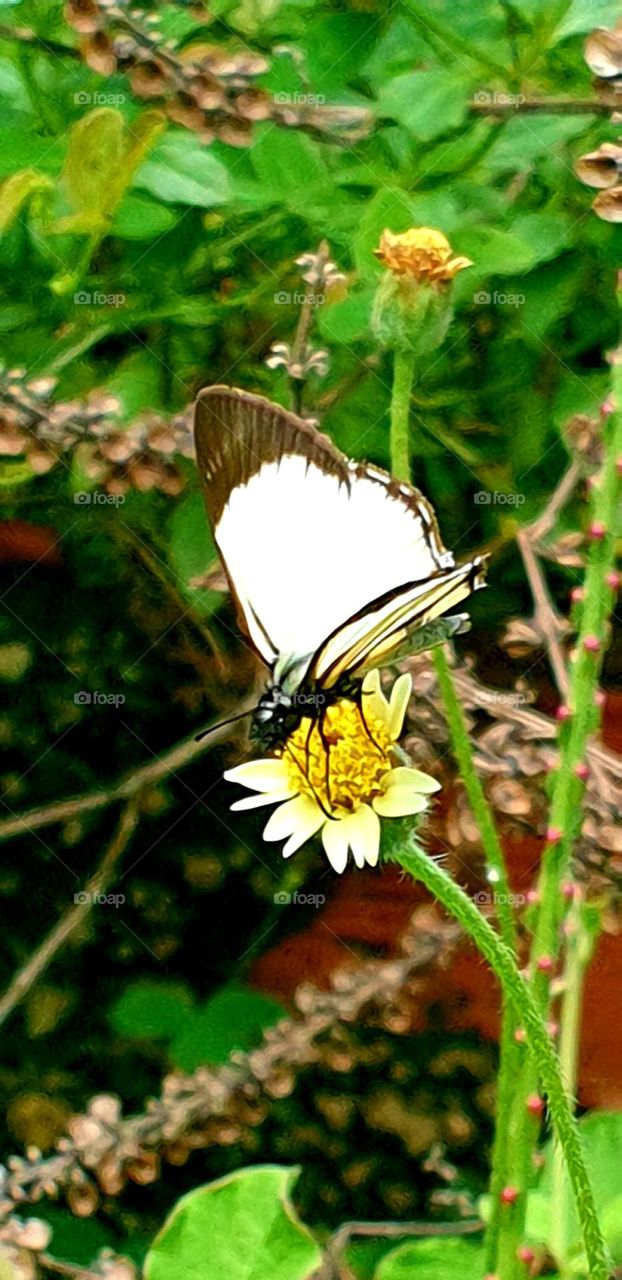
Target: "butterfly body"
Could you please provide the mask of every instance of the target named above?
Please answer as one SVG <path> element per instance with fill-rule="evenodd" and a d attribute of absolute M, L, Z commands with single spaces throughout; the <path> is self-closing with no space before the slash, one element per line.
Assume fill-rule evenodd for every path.
<path fill-rule="evenodd" d="M 281 745 L 306 716 L 318 723 L 322 733 L 325 708 L 345 697 L 359 703 L 363 714 L 362 683 L 366 670 L 393 659 L 404 646 L 421 649 L 463 629 L 464 616 L 440 617 L 483 583 L 481 558 L 459 567 L 443 544 L 431 504 L 414 487 L 400 483 L 379 468 L 348 459 L 311 424 L 259 396 L 218 385 L 200 392 L 194 417 L 197 458 L 209 518 L 245 634 L 271 675 L 253 715 L 252 737 L 271 747 Z"/>

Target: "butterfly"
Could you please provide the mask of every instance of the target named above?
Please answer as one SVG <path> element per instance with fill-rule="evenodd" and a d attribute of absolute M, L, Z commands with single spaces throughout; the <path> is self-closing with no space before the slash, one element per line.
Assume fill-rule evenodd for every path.
<path fill-rule="evenodd" d="M 260 396 L 218 384 L 201 391 L 196 402 L 194 428 L 198 466 L 210 524 L 246 637 L 269 671 L 268 683 L 253 712 L 251 736 L 269 748 L 282 745 L 306 715 L 321 726 L 324 707 L 345 697 L 361 703 L 364 672 L 402 653 L 422 650 L 465 628 L 465 615 L 440 618 L 483 584 L 483 557 L 458 566 L 442 542 L 433 508 L 415 487 L 398 482 L 378 467 L 346 458 L 328 437 L 298 416 Z"/>

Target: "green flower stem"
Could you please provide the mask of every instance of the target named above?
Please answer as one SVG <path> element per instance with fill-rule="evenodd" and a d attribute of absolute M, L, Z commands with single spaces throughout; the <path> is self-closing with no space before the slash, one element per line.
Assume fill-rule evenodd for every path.
<path fill-rule="evenodd" d="M 566 946 L 561 1009 L 559 1051 L 562 1076 L 569 1103 L 573 1107 L 577 1086 L 582 1006 L 586 973 L 593 954 L 600 927 L 600 912 L 597 906 L 587 905 L 577 898 L 573 903 L 566 919 Z M 563 1275 L 566 1265 L 566 1252 L 570 1234 L 572 1199 L 562 1152 L 557 1143 L 554 1147 L 551 1196 L 555 1209 L 552 1222 L 551 1248 Z"/>
<path fill-rule="evenodd" d="M 590 1182 L 584 1162 L 577 1124 L 565 1093 L 558 1059 L 531 991 L 519 973 L 514 956 L 472 901 L 444 870 L 410 840 L 410 847 L 389 851 L 386 855 L 424 885 L 467 932 L 498 978 L 506 1000 L 513 1005 L 516 1016 L 524 1027 L 548 1103 L 555 1131 L 563 1151 L 573 1190 L 587 1258 L 590 1280 L 608 1280 L 609 1270 Z"/>
<path fill-rule="evenodd" d="M 456 692 L 444 648 L 434 650 L 434 662 L 453 748 L 470 804 L 479 829 L 488 867 L 493 871 L 496 890 L 496 908 L 501 937 L 512 953 L 516 952 L 516 931 L 504 858 L 493 816 L 474 762 L 472 747 L 463 709 Z M 487 1270 L 492 1271 L 502 1224 L 500 1194 L 508 1179 L 508 1164 L 511 1150 L 510 1133 L 513 1100 L 523 1051 L 515 1039 L 516 1019 L 512 1005 L 503 998 L 497 1095 L 497 1108 L 490 1191 L 492 1208 L 486 1234 L 486 1250 L 490 1263 Z M 401 480 L 410 480 L 410 452 L 409 409 L 416 364 L 414 355 L 396 350 L 394 354 L 394 376 L 391 409 L 391 450 L 392 472 Z"/>
<path fill-rule="evenodd" d="M 481 838 L 488 870 L 493 873 L 490 885 L 494 885 L 496 913 L 501 937 L 512 954 L 516 955 L 516 930 L 504 857 L 493 816 L 474 762 L 473 751 L 463 708 L 457 696 L 445 650 L 440 646 L 432 653 L 450 734 L 453 750 Z M 490 1186 L 491 1209 L 486 1231 L 485 1244 L 487 1272 L 493 1273 L 501 1235 L 511 1237 L 506 1248 L 511 1266 L 518 1266 L 515 1241 L 510 1231 L 513 1215 L 501 1202 L 501 1192 L 509 1182 L 509 1163 L 513 1144 L 511 1134 L 514 1098 L 525 1048 L 514 1039 L 517 1024 L 513 1005 L 504 997 L 502 1004 L 497 1100 Z M 510 1280 L 510 1270 L 500 1272 Z"/>
<path fill-rule="evenodd" d="M 604 438 L 605 457 L 601 472 L 593 489 L 590 527 L 600 535 L 592 541 L 584 583 L 584 598 L 574 660 L 571 668 L 568 700 L 570 717 L 561 731 L 561 758 L 553 789 L 549 825 L 552 836 L 544 852 L 539 881 L 540 906 L 532 951 L 533 962 L 546 955 L 554 957 L 559 951 L 559 928 L 564 912 L 564 903 L 560 893 L 562 878 L 567 874 L 574 842 L 580 831 L 583 819 L 582 798 L 584 783 L 576 774 L 577 767 L 584 763 L 588 738 L 597 727 L 599 715 L 596 696 L 606 636 L 606 624 L 613 602 L 613 592 L 606 584 L 606 575 L 614 568 L 622 453 L 622 364 L 617 363 L 621 353 L 616 353 L 613 369 L 613 389 L 617 407 L 610 416 Z M 536 971 L 533 985 L 542 1007 L 548 1006 L 548 982 L 545 974 Z"/>
<path fill-rule="evenodd" d="M 390 415 L 390 447 L 392 472 L 400 481 L 410 482 L 410 446 L 409 417 L 410 399 L 415 370 L 415 352 L 394 350 L 393 381 Z"/>
<path fill-rule="evenodd" d="M 556 959 L 561 945 L 560 929 L 566 906 L 561 890 L 563 880 L 568 873 L 573 844 L 582 824 L 582 782 L 576 775 L 576 766 L 584 763 L 587 740 L 597 726 L 598 712 L 595 696 L 601 665 L 607 619 L 613 600 L 613 593 L 605 584 L 606 575 L 613 568 L 616 544 L 615 531 L 622 453 L 622 370 L 617 353 L 613 366 L 613 387 L 616 406 L 608 421 L 605 433 L 605 457 L 600 477 L 593 490 L 590 524 L 604 533 L 592 542 L 584 583 L 584 600 L 575 658 L 571 668 L 568 700 L 571 715 L 561 731 L 561 759 L 553 790 L 550 819 L 551 835 L 559 833 L 561 838 L 549 840 L 543 858 L 538 885 L 540 902 L 532 948 L 533 992 L 544 1018 L 548 1018 L 550 1007 L 550 978 L 547 971 L 536 967 L 538 958 Z M 531 1173 L 531 1153 L 535 1144 L 536 1128 L 526 1108 L 526 1099 L 537 1090 L 536 1065 L 528 1058 L 524 1063 L 512 1105 L 513 1113 L 510 1123 L 512 1160 L 510 1180 L 520 1193 L 524 1193 Z M 525 1194 L 519 1194 L 508 1229 L 508 1243 L 511 1235 L 518 1244 L 523 1237 L 525 1214 Z M 600 647 L 595 651 L 584 643 L 589 637 L 597 637 Z M 511 1269 L 506 1280 L 514 1280 Z M 493 1271 L 500 1272 L 499 1261 Z"/>
<path fill-rule="evenodd" d="M 492 813 L 479 776 L 476 771 L 470 737 L 463 709 L 457 695 L 444 648 L 440 646 L 433 651 L 433 658 L 448 725 L 453 750 L 467 794 L 481 837 L 488 870 L 492 871 L 491 881 L 495 886 L 496 910 L 501 936 L 511 952 L 516 950 L 516 932 L 509 886 L 503 853 Z"/>

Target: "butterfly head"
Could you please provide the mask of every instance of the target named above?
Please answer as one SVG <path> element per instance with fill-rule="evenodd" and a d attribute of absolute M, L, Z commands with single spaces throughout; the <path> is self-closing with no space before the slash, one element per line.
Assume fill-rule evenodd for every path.
<path fill-rule="evenodd" d="M 261 697 L 254 712 L 251 728 L 251 738 L 266 748 L 272 748 L 282 744 L 289 735 L 297 726 L 301 718 L 301 712 L 293 696 L 288 693 L 278 684 L 270 685 Z"/>

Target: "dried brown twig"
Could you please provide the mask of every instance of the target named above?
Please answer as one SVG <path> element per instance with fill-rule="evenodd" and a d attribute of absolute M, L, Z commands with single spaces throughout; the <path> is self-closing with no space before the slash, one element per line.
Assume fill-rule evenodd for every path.
<path fill-rule="evenodd" d="M 306 983 L 296 993 L 297 1015 L 282 1020 L 266 1032 L 261 1046 L 248 1053 L 234 1053 L 224 1067 L 202 1067 L 189 1076 L 176 1071 L 164 1079 L 161 1096 L 151 1100 L 144 1114 L 124 1120 L 117 1098 L 105 1094 L 92 1099 L 87 1114 L 71 1118 L 68 1138 L 60 1140 L 56 1154 L 43 1159 L 38 1152 L 10 1159 L 1 1190 L 0 1209 L 7 1215 L 20 1203 L 39 1203 L 44 1197 L 64 1192 L 74 1210 L 84 1214 L 96 1210 L 100 1191 L 107 1196 L 120 1194 L 128 1179 L 143 1186 L 158 1178 L 160 1159 L 181 1165 L 195 1149 L 238 1140 L 264 1119 L 271 1100 L 285 1096 L 292 1090 L 298 1070 L 317 1061 L 319 1043 L 341 1023 L 352 1024 L 370 1004 L 389 1009 L 414 976 L 430 965 L 441 962 L 460 935 L 454 924 L 441 920 L 428 908 L 418 908 L 402 941 L 403 957 L 389 961 L 375 961 L 334 974 L 330 991 L 322 991 Z"/>
<path fill-rule="evenodd" d="M 77 902 L 65 913 L 15 976 L 0 1002 L 0 1027 L 25 997 L 49 966 L 70 935 L 79 925 L 83 925 L 98 895 L 104 894 L 111 881 L 119 860 L 130 842 L 138 821 L 138 816 L 135 803 L 131 801 L 123 811 L 116 831 L 97 869 L 87 882 L 80 896 L 84 901 Z"/>

